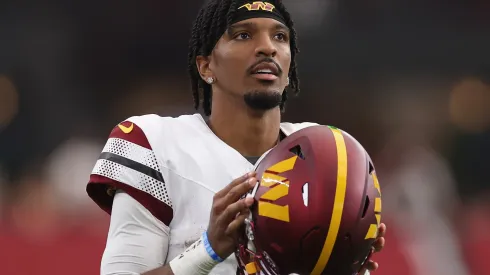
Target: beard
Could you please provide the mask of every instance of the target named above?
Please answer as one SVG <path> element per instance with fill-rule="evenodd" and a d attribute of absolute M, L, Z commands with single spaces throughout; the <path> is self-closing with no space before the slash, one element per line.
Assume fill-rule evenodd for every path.
<path fill-rule="evenodd" d="M 267 111 L 275 108 L 281 105 L 282 101 L 282 93 L 275 91 L 266 91 L 256 90 L 258 91 L 249 92 L 244 95 L 244 100 L 247 106 L 253 110 L 258 111 Z"/>

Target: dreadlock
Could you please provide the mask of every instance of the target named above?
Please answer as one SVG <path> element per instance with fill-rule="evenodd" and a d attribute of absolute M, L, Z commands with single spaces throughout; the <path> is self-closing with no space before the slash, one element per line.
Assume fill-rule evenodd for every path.
<path fill-rule="evenodd" d="M 188 61 L 188 71 L 190 75 L 192 89 L 195 109 L 198 110 L 201 104 L 201 96 L 202 98 L 202 106 L 207 117 L 211 114 L 211 104 L 212 94 L 211 85 L 202 80 L 196 65 L 196 57 L 201 55 L 204 56 L 209 56 L 214 48 L 215 44 L 225 31 L 234 17 L 237 6 L 236 1 L 230 0 L 210 0 L 201 8 L 193 25 L 191 37 L 189 44 Z M 290 31 L 291 64 L 290 65 L 289 76 L 290 80 L 288 88 L 284 90 L 280 107 L 284 112 L 285 103 L 288 98 L 288 89 L 292 91 L 296 96 L 300 91 L 297 71 L 296 54 L 300 52 L 297 47 L 297 36 L 292 19 L 281 0 L 270 0 L 270 2 L 275 2 L 275 7 L 283 16 Z"/>

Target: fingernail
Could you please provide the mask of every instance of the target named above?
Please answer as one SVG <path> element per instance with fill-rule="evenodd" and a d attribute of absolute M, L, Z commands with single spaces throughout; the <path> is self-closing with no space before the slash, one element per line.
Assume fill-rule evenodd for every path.
<path fill-rule="evenodd" d="M 248 181 L 248 182 L 251 186 L 255 186 L 256 182 L 257 182 L 255 178 L 250 178 Z"/>
<path fill-rule="evenodd" d="M 247 206 L 251 206 L 253 204 L 254 200 L 254 198 L 252 197 L 248 197 L 246 198 L 245 199 L 245 203 Z"/>

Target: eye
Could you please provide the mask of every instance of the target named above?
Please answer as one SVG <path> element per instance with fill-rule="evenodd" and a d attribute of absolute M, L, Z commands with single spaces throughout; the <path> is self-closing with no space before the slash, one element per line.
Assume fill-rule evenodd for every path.
<path fill-rule="evenodd" d="M 279 40 L 280 41 L 287 41 L 287 37 L 288 38 L 286 34 L 282 33 L 279 33 L 275 35 L 275 39 Z"/>
<path fill-rule="evenodd" d="M 235 39 L 241 40 L 245 40 L 250 38 L 250 35 L 247 33 L 244 32 L 240 33 L 236 35 L 235 34 Z"/>

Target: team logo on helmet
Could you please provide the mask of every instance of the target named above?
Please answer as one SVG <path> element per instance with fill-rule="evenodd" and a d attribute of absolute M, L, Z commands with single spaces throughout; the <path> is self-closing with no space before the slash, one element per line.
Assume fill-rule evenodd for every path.
<path fill-rule="evenodd" d="M 252 2 L 254 3 L 248 3 L 241 6 L 238 9 L 246 8 L 249 11 L 253 11 L 262 10 L 272 12 L 275 7 L 274 5 L 268 2 L 256 1 Z"/>
<path fill-rule="evenodd" d="M 290 180 L 281 176 L 279 174 L 292 170 L 297 160 L 298 156 L 294 156 L 271 166 L 263 173 L 260 185 L 261 186 L 270 188 L 259 198 L 258 205 L 258 215 L 287 222 L 289 222 L 289 205 L 282 206 L 272 203 L 277 200 L 288 195 Z"/>
<path fill-rule="evenodd" d="M 379 182 L 376 175 L 375 171 L 372 172 L 373 183 L 375 188 L 378 192 L 378 197 L 375 198 L 375 204 L 374 208 L 377 224 L 371 224 L 365 237 L 365 239 L 373 239 L 377 237 L 378 229 L 381 219 L 381 211 L 382 207 L 381 194 Z"/>

